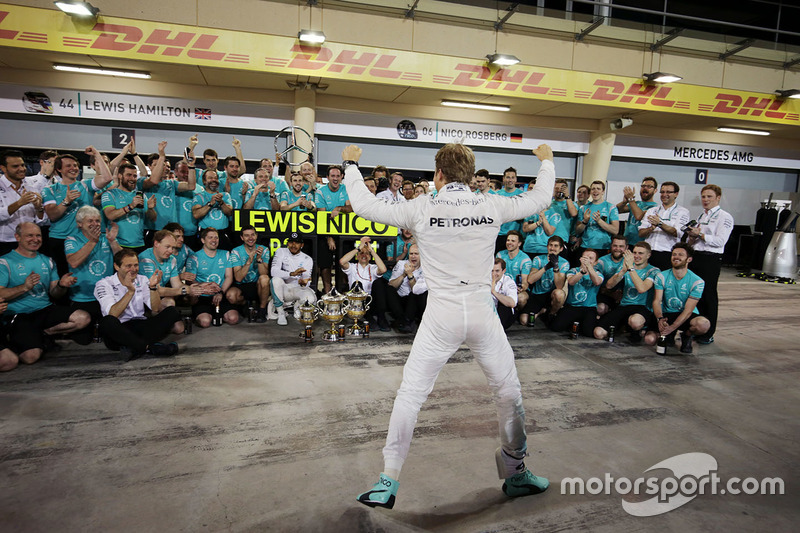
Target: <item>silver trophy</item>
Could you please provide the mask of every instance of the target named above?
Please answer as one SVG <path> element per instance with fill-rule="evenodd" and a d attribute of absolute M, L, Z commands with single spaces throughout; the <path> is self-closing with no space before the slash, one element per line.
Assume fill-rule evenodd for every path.
<path fill-rule="evenodd" d="M 313 336 L 312 326 L 314 322 L 320 315 L 321 311 L 315 305 L 311 304 L 306 300 L 299 308 L 300 315 L 297 321 L 304 325 L 304 331 L 299 335 L 308 343 L 312 342 Z"/>
<path fill-rule="evenodd" d="M 346 310 L 347 316 L 353 320 L 353 324 L 348 327 L 348 333 L 354 337 L 363 337 L 366 329 L 360 324 L 360 320 L 362 320 L 369 308 L 372 298 L 370 294 L 364 291 L 360 282 L 356 281 L 350 291 L 346 294 L 349 304 Z"/>
<path fill-rule="evenodd" d="M 309 162 L 313 159 L 314 140 L 310 134 L 303 128 L 296 126 L 289 126 L 284 128 L 275 136 L 274 143 L 274 147 L 276 154 L 280 154 L 282 160 L 291 167 L 298 167 L 307 161 Z M 291 161 L 291 157 L 286 157 L 294 152 L 298 152 L 303 155 L 302 160 L 295 162 Z M 308 151 L 297 143 L 301 140 L 305 140 L 311 146 Z M 285 136 L 286 148 L 282 150 L 279 149 L 279 142 Z"/>
<path fill-rule="evenodd" d="M 334 287 L 330 292 L 322 296 L 317 305 L 321 313 L 321 319 L 331 324 L 330 328 L 323 333 L 323 339 L 327 341 L 340 341 L 344 340 L 344 325 L 336 327 L 345 317 L 349 304 L 346 296 L 339 293 Z"/>

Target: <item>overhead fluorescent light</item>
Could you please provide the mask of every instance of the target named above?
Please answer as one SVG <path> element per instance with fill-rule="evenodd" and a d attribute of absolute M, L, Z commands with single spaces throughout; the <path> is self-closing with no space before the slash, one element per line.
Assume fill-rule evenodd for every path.
<path fill-rule="evenodd" d="M 779 97 L 783 98 L 787 98 L 800 99 L 800 90 L 794 89 L 789 89 L 787 90 L 776 90 L 775 92 Z"/>
<path fill-rule="evenodd" d="M 520 63 L 520 59 L 513 55 L 507 54 L 502 54 L 494 53 L 486 56 L 489 63 L 499 66 L 511 66 Z"/>
<path fill-rule="evenodd" d="M 151 75 L 147 72 L 109 69 L 98 67 L 79 66 L 73 65 L 54 64 L 53 67 L 56 70 L 70 72 L 89 74 L 95 74 L 122 77 L 145 79 L 150 79 Z"/>
<path fill-rule="evenodd" d="M 770 131 L 739 128 L 727 127 L 718 127 L 716 131 L 731 133 L 736 133 L 752 135 L 769 136 Z"/>
<path fill-rule="evenodd" d="M 301 42 L 309 44 L 321 44 L 325 42 L 326 38 L 322 31 L 310 30 L 301 30 L 298 34 L 298 38 Z"/>
<path fill-rule="evenodd" d="M 673 74 L 661 72 L 655 72 L 648 74 L 643 74 L 643 79 L 649 82 L 654 83 L 670 83 L 678 81 L 684 78 Z"/>
<path fill-rule="evenodd" d="M 93 6 L 88 2 L 80 0 L 59 0 L 54 2 L 54 3 L 59 9 L 68 14 L 83 17 L 96 17 L 99 12 L 99 9 Z"/>
<path fill-rule="evenodd" d="M 442 100 L 440 105 L 452 107 L 498 111 L 510 111 L 510 106 L 494 104 L 486 104 L 449 100 Z"/>

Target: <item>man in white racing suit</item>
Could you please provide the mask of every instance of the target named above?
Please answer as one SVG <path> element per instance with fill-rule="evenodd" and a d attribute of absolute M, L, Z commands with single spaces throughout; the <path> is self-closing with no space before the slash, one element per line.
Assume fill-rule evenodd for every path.
<path fill-rule="evenodd" d="M 358 496 L 358 501 L 369 506 L 393 507 L 398 486 L 398 476 L 408 452 L 419 410 L 429 394 L 442 367 L 463 342 L 467 343 L 490 384 L 497 409 L 502 446 L 496 452 L 498 475 L 505 480 L 503 491 L 510 497 L 541 493 L 549 486 L 548 480 L 534 475 L 525 467 L 523 459 L 527 453 L 524 409 L 513 353 L 495 309 L 490 290 L 495 238 L 502 223 L 525 218 L 546 208 L 551 201 L 555 176 L 552 149 L 544 144 L 532 152 L 542 161 L 535 189 L 512 197 L 497 195 L 474 195 L 468 185 L 474 173 L 474 155 L 471 149 L 461 144 L 447 144 L 436 154 L 434 182 L 439 193 L 435 198 L 424 195 L 407 202 L 393 204 L 370 195 L 356 166 L 362 150 L 354 145 L 343 149 L 345 181 L 353 209 L 360 216 L 372 221 L 411 229 L 416 238 L 429 292 L 428 303 L 403 372 L 403 379 L 395 400 L 384 450 L 384 471 L 372 489 Z"/>

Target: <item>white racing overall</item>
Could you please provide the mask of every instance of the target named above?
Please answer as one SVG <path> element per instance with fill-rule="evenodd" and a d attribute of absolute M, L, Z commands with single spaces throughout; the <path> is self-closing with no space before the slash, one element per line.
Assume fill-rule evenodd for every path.
<path fill-rule="evenodd" d="M 403 372 L 403 379 L 395 400 L 383 453 L 386 469 L 400 470 L 407 455 L 419 410 L 431 391 L 442 367 L 463 342 L 467 344 L 490 385 L 497 408 L 501 442 L 504 451 L 513 458 L 522 459 L 526 453 L 525 415 L 513 353 L 495 309 L 490 289 L 495 241 L 502 223 L 526 218 L 547 208 L 551 201 L 555 177 L 554 162 L 545 159 L 541 165 L 535 189 L 512 197 L 475 194 L 462 182 L 447 183 L 435 198 L 424 195 L 408 202 L 392 204 L 372 195 L 363 183 L 363 178 L 355 165 L 346 167 L 345 182 L 353 209 L 357 215 L 372 221 L 410 229 L 417 241 L 422 266 L 429 290 L 427 306 Z"/>

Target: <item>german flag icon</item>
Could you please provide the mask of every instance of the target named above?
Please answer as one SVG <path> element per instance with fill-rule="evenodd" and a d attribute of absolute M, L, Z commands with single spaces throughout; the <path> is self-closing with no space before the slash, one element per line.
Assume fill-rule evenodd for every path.
<path fill-rule="evenodd" d="M 511 133 L 510 136 L 510 141 L 516 143 L 521 143 L 523 139 L 523 135 L 520 133 Z"/>

